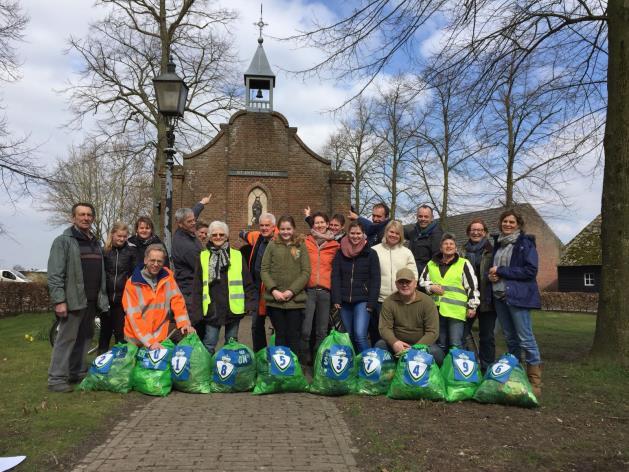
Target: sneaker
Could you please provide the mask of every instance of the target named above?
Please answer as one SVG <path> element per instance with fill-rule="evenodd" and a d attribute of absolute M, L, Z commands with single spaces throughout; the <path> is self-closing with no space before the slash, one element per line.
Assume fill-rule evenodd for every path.
<path fill-rule="evenodd" d="M 56 384 L 48 385 L 48 390 L 52 392 L 61 393 L 69 393 L 74 391 L 74 387 L 71 385 L 67 383 L 58 383 L 60 384 Z"/>

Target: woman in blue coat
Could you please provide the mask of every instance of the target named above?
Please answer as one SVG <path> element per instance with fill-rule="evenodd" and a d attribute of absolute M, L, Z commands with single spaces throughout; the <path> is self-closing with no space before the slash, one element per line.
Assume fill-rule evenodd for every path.
<path fill-rule="evenodd" d="M 538 254 L 533 236 L 525 234 L 523 230 L 524 222 L 521 216 L 515 210 L 506 210 L 500 215 L 499 222 L 500 233 L 494 246 L 493 266 L 489 271 L 489 280 L 492 284 L 492 292 L 496 313 L 505 336 L 509 352 L 519 359 L 521 351 L 524 351 L 527 368 L 527 374 L 536 396 L 541 395 L 541 355 L 532 328 L 531 309 L 538 309 L 542 306 L 536 279 L 538 268 Z"/>
<path fill-rule="evenodd" d="M 357 351 L 361 352 L 370 347 L 367 336 L 371 313 L 376 305 L 380 289 L 380 267 L 377 253 L 369 248 L 363 227 L 359 222 L 353 222 L 349 225 L 347 235 L 341 241 L 341 246 L 333 261 L 332 274 L 331 300 L 335 307 L 340 310 L 343 323 Z"/>

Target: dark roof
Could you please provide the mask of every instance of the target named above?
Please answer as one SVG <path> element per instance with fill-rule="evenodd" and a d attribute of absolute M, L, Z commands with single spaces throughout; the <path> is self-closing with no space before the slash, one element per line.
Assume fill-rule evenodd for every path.
<path fill-rule="evenodd" d="M 504 206 L 500 207 L 487 209 L 455 215 L 448 216 L 444 228 L 444 232 L 449 232 L 454 234 L 459 247 L 467 242 L 468 238 L 466 234 L 467 227 L 470 221 L 476 218 L 482 218 L 488 226 L 490 235 L 499 233 L 498 221 L 501 213 L 508 208 Z M 522 215 L 525 222 L 524 230 L 527 231 L 526 223 L 534 219 L 541 221 L 546 228 L 555 239 L 561 244 L 562 243 L 531 204 L 525 203 L 523 204 L 517 204 L 510 207 Z"/>
<path fill-rule="evenodd" d="M 559 264 L 561 266 L 571 266 L 602 265 L 602 258 L 600 241 L 601 225 L 602 219 L 600 214 L 592 221 L 567 244 L 564 249 Z"/>
<path fill-rule="evenodd" d="M 244 75 L 245 79 L 248 77 L 267 77 L 273 79 L 273 86 L 275 86 L 275 75 L 271 68 L 263 48 L 262 43 L 259 43 L 258 47 L 250 64 Z"/>

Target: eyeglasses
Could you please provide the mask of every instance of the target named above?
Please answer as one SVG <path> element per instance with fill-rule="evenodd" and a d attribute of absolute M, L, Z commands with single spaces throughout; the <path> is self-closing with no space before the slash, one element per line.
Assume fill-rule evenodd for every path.
<path fill-rule="evenodd" d="M 221 238 L 225 237 L 225 233 L 217 233 L 215 234 L 211 234 L 211 237 L 214 238 Z"/>
<path fill-rule="evenodd" d="M 162 260 L 149 260 L 148 262 L 147 260 L 147 265 L 164 265 L 164 261 Z"/>
<path fill-rule="evenodd" d="M 412 282 L 412 280 L 411 280 L 399 279 L 401 280 L 397 280 L 396 282 L 401 285 L 410 285 Z"/>
<path fill-rule="evenodd" d="M 486 231 L 483 229 L 472 229 L 471 228 L 470 233 L 483 233 Z"/>

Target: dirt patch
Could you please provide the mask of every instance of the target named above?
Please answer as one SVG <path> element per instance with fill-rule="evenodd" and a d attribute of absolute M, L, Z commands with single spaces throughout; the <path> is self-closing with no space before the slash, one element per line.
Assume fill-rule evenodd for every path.
<path fill-rule="evenodd" d="M 629 470 L 629 412 L 626 405 L 607 405 L 586 395 L 582 399 L 572 398 L 561 405 L 530 410 L 520 408 L 464 402 L 454 404 L 393 400 L 383 397 L 365 397 L 349 396 L 335 399 L 351 431 L 354 444 L 360 451 L 355 457 L 364 471 L 424 471 L 429 470 L 484 471 L 523 471 L 527 470 L 552 471 Z"/>

